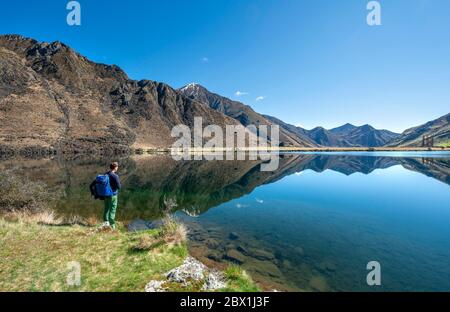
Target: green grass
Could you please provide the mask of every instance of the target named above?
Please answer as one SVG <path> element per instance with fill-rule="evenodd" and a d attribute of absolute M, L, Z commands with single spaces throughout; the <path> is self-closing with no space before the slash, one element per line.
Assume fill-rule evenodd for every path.
<path fill-rule="evenodd" d="M 28 222 L 18 221 L 14 222 L 0 218 L 0 277 L 0 291 L 42 291 L 46 292 L 61 291 L 82 292 L 86 291 L 119 292 L 139 292 L 144 291 L 145 286 L 150 280 L 162 278 L 166 272 L 180 265 L 188 254 L 186 243 L 176 244 L 159 244 L 147 250 L 139 250 L 135 248 L 145 239 L 158 239 L 161 235 L 161 231 L 156 230 L 134 233 L 127 232 L 123 230 L 113 233 L 109 232 L 99 232 L 92 228 L 77 226 L 49 226 Z M 259 290 L 243 270 L 237 267 L 232 266 L 225 273 L 228 283 L 227 291 L 255 291 Z M 73 261 L 80 263 L 81 267 L 81 286 L 68 286 L 66 280 L 70 271 L 67 264 Z M 200 291 L 201 285 L 194 284 L 187 289 L 173 283 L 168 285 L 170 291 Z"/>
<path fill-rule="evenodd" d="M 228 267 L 224 273 L 228 283 L 228 287 L 221 291 L 234 292 L 257 292 L 261 291 L 248 275 L 245 271 L 243 271 L 241 267 L 235 265 L 231 265 L 233 266 Z"/>
<path fill-rule="evenodd" d="M 438 146 L 441 147 L 449 148 L 450 146 L 450 140 L 446 140 L 448 141 L 442 141 L 438 143 Z"/>
<path fill-rule="evenodd" d="M 119 232 L 115 233 L 107 233 L 97 232 L 93 229 L 76 226 L 62 227 L 55 227 L 0 220 L 0 277 L 0 291 L 117 291 L 121 292 L 132 291 L 143 291 L 146 284 L 155 277 L 181 264 L 187 253 L 186 244 L 174 246 L 165 246 L 145 252 L 134 251 L 133 247 L 143 235 L 156 235 L 157 231 L 134 233 Z M 80 262 L 81 268 L 81 287 L 71 287 L 67 285 L 66 281 L 69 270 L 67 266 L 70 261 Z"/>

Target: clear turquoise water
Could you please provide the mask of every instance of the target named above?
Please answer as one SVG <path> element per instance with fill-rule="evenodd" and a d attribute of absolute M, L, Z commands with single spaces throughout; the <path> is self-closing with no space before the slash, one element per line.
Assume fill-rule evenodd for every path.
<path fill-rule="evenodd" d="M 260 172 L 258 163 L 242 162 L 176 162 L 165 156 L 153 156 L 120 160 L 124 191 L 120 194 L 118 219 L 134 228 L 144 228 L 152 221 L 161 217 L 166 198 L 173 199 L 177 205 L 173 212 L 190 228 L 190 247 L 193 254 L 208 263 L 224 266 L 237 261 L 254 279 L 268 287 L 285 290 L 330 291 L 450 291 L 450 153 L 302 153 L 282 155 L 279 171 L 268 173 Z M 0 169 L 13 168 L 34 180 L 42 180 L 61 197 L 56 208 L 62 214 L 100 217 L 102 203 L 92 201 L 87 188 L 95 175 L 103 171 L 109 160 L 81 160 L 66 162 L 51 160 L 17 162 L 13 160 L 0 162 Z M 367 263 L 371 261 L 378 261 L 381 265 L 382 286 L 372 288 L 366 284 Z"/>
<path fill-rule="evenodd" d="M 383 169 L 377 169 L 367 174 L 357 172 L 347 175 L 330 169 L 320 172 L 307 169 L 286 176 L 274 183 L 258 187 L 252 193 L 209 210 L 195 221 L 208 227 L 219 225 L 226 232 L 235 232 L 258 247 L 276 255 L 275 262 L 283 275 L 274 279 L 295 289 L 311 290 L 314 278 L 324 282 L 320 290 L 353 291 L 403 291 L 432 290 L 439 291 L 450 290 L 450 187 L 447 183 L 450 163 L 445 158 L 442 163 L 447 165 L 444 176 L 444 182 L 405 168 L 400 164 Z M 368 261 L 378 261 L 381 265 L 382 286 L 378 287 L 368 287 L 366 280 Z M 343 159 L 336 167 L 351 163 L 361 157 L 372 157 L 374 162 L 380 155 L 358 153 Z M 383 157 L 390 156 L 401 157 L 405 155 L 383 153 Z M 327 154 L 325 158 L 334 158 L 337 154 Z M 431 156 L 444 157 L 449 155 L 440 154 Z M 252 271 L 251 263 L 247 269 Z M 423 156 L 415 153 L 414 157 Z"/>
<path fill-rule="evenodd" d="M 265 249 L 277 255 L 278 264 L 288 260 L 294 267 L 286 268 L 280 265 L 284 277 L 294 288 L 309 289 L 311 277 L 322 276 L 332 290 L 368 291 L 373 290 L 450 290 L 450 189 L 449 185 L 415 172 L 409 171 L 399 165 L 385 169 L 380 169 L 368 174 L 355 173 L 349 176 L 333 171 L 317 172 L 307 170 L 289 176 L 273 184 L 260 187 L 251 194 L 224 204 L 201 215 L 197 222 L 212 225 L 217 224 L 241 235 L 248 235 Z M 382 286 L 373 288 L 366 284 L 367 263 L 374 260 L 380 262 L 382 270 Z M 322 263 L 332 263 L 332 271 L 320 267 Z M 302 247 L 303 253 L 297 253 L 298 247 Z"/>

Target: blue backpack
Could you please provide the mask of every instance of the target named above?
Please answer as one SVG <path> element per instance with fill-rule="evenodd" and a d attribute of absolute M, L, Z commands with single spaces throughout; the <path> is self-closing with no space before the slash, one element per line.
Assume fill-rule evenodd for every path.
<path fill-rule="evenodd" d="M 114 195 L 114 193 L 110 185 L 110 181 L 109 177 L 106 173 L 105 175 L 98 175 L 95 180 L 94 183 L 95 189 L 95 193 L 96 197 L 102 199 L 106 197 L 110 197 Z"/>

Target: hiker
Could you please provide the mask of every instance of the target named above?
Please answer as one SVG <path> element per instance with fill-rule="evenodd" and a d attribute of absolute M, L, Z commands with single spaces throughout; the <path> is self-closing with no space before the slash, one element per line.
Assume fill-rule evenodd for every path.
<path fill-rule="evenodd" d="M 119 176 L 117 174 L 119 168 L 119 164 L 117 162 L 113 162 L 110 166 L 110 171 L 109 171 L 103 175 L 99 175 L 92 183 L 90 186 L 90 190 L 95 199 L 104 200 L 104 204 L 103 223 L 102 227 L 110 227 L 115 230 L 115 219 L 118 203 L 118 193 L 121 188 L 121 184 Z"/>
<path fill-rule="evenodd" d="M 121 188 L 121 184 L 119 176 L 117 174 L 119 167 L 119 163 L 115 162 L 110 165 L 110 171 L 106 173 L 109 176 L 110 184 L 113 194 L 105 198 L 104 215 L 103 213 L 104 226 L 109 226 L 113 229 L 115 229 L 115 219 L 118 203 L 118 192 Z"/>

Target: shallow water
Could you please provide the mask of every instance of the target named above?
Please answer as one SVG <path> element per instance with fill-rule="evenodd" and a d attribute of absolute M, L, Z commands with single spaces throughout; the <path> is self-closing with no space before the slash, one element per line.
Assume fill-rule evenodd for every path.
<path fill-rule="evenodd" d="M 160 218 L 168 198 L 176 203 L 177 216 L 190 227 L 190 252 L 211 265 L 224 266 L 232 262 L 239 263 L 258 281 L 267 287 L 283 290 L 332 291 L 401 291 L 424 290 L 450 291 L 450 154 L 446 153 L 300 153 L 283 155 L 277 172 L 260 172 L 258 162 L 242 161 L 204 161 L 176 162 L 165 156 L 144 156 L 122 160 L 121 174 L 125 188 L 120 195 L 118 219 L 144 229 L 150 221 Z M 0 169 L 16 167 L 18 172 L 36 180 L 44 181 L 61 196 L 57 209 L 62 214 L 73 214 L 89 217 L 100 216 L 101 204 L 90 199 L 88 185 L 108 162 L 99 160 L 56 161 L 52 160 L 14 161 L 0 161 Z M 382 287 L 371 287 L 366 284 L 367 264 L 371 261 L 378 261 L 381 265 Z"/>

